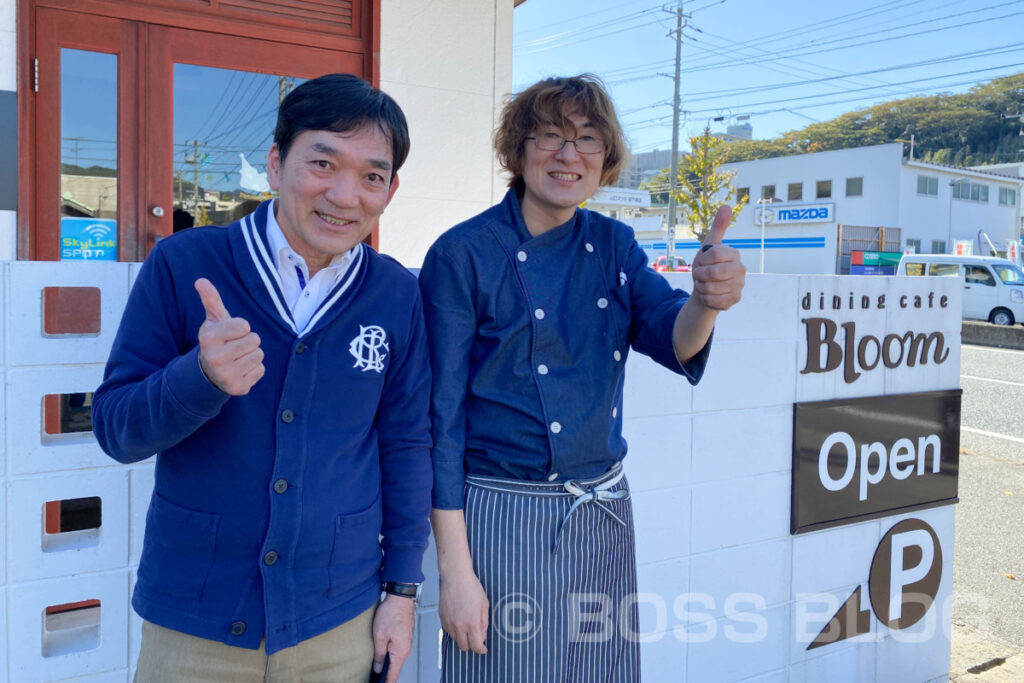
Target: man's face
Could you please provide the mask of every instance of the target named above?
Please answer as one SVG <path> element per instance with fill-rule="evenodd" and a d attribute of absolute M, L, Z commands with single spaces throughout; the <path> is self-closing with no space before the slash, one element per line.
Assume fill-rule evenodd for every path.
<path fill-rule="evenodd" d="M 318 130 L 304 131 L 294 139 L 286 158 L 282 159 L 276 144 L 271 147 L 268 158 L 268 180 L 271 187 L 279 192 L 275 216 L 290 246 L 305 259 L 312 273 L 327 265 L 334 256 L 347 252 L 370 234 L 398 186 L 398 176 L 392 177 L 392 152 L 390 142 L 378 127 L 371 125 L 343 133 Z"/>
<path fill-rule="evenodd" d="M 547 214 L 568 220 L 577 206 L 592 196 L 599 186 L 606 152 L 587 154 L 578 152 L 572 142 L 567 142 L 560 151 L 547 151 L 539 148 L 534 140 L 525 140 L 522 175 L 525 188 L 523 202 L 525 212 L 531 209 L 540 210 Z M 565 129 L 549 126 L 541 126 L 530 134 L 543 142 L 543 136 L 557 136 L 569 140 L 587 137 L 599 138 L 598 132 L 586 117 L 572 113 L 567 117 L 573 126 Z"/>

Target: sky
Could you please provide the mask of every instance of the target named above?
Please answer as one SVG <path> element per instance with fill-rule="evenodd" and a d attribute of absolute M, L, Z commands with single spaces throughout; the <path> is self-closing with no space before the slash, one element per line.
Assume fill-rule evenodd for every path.
<path fill-rule="evenodd" d="M 818 0 L 683 0 L 684 23 L 681 62 L 680 148 L 710 123 L 712 132 L 724 132 L 727 124 L 749 122 L 755 139 L 768 138 L 874 104 L 914 96 L 967 91 L 973 85 L 1024 71 L 1024 0 L 849 0 L 835 3 Z M 676 0 L 528 0 L 514 11 L 513 90 L 517 91 L 546 76 L 590 72 L 599 75 L 609 87 L 634 153 L 671 148 Z"/>

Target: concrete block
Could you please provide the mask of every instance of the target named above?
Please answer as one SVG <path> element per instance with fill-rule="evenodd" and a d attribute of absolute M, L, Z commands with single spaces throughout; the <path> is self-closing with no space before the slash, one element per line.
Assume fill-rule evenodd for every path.
<path fill-rule="evenodd" d="M 129 605 L 126 599 L 128 578 L 127 571 L 63 577 L 57 580 L 8 587 L 9 620 L 23 626 L 9 633 L 8 646 L 11 681 L 48 681 L 123 670 L 127 667 L 127 629 Z M 97 638 L 75 642 L 73 638 L 59 651 L 47 657 L 43 656 L 44 639 L 48 637 L 44 632 L 44 611 L 47 606 L 77 602 L 91 599 L 101 600 Z M 91 645 L 91 649 L 75 651 L 78 646 Z"/>
<path fill-rule="evenodd" d="M 758 675 L 748 678 L 742 680 L 742 683 L 788 683 L 788 670 L 784 668 L 773 671 L 762 675 Z"/>
<path fill-rule="evenodd" d="M 133 679 L 128 675 L 133 673 L 126 669 L 108 672 L 91 676 L 75 676 L 59 683 L 129 683 Z"/>
<path fill-rule="evenodd" d="M 901 631 L 890 631 L 888 636 L 875 646 L 876 654 L 875 681 L 926 681 L 943 676 L 949 676 L 951 648 L 948 615 L 944 616 L 932 608 L 918 624 Z"/>
<path fill-rule="evenodd" d="M 122 568 L 127 565 L 129 541 L 128 514 L 128 471 L 123 468 L 97 471 L 82 471 L 73 474 L 14 480 L 8 483 L 8 579 L 12 584 L 53 577 L 78 575 L 87 572 Z M 100 528 L 51 535 L 46 533 L 49 550 L 44 549 L 43 509 L 46 502 L 89 497 L 100 496 L 102 521 Z"/>
<path fill-rule="evenodd" d="M 672 630 L 640 643 L 642 681 L 681 681 L 686 666 L 687 650 L 687 643 L 676 637 L 676 630 Z"/>
<path fill-rule="evenodd" d="M 422 608 L 436 607 L 439 602 L 439 582 L 436 545 L 435 539 L 432 532 L 429 538 L 429 543 L 422 562 L 422 568 L 425 577 L 418 605 Z"/>
<path fill-rule="evenodd" d="M 717 481 L 782 471 L 790 472 L 792 464 L 793 419 L 791 406 L 779 406 L 769 408 L 696 414 L 693 418 L 693 440 L 692 475 L 694 483 Z"/>
<path fill-rule="evenodd" d="M 7 509 L 7 489 L 6 482 L 0 479 L 0 531 L 3 535 L 3 539 L 0 542 L 0 587 L 4 586 L 7 582 L 7 571 L 6 569 L 10 552 L 8 548 L 8 543 L 11 533 L 7 526 L 6 507 Z M 1 612 L 4 604 L 0 600 L 0 610 Z"/>
<path fill-rule="evenodd" d="M 692 488 L 693 510 L 690 528 L 692 553 L 700 553 L 750 543 L 788 537 L 789 532 L 791 476 L 788 472 L 762 475 L 736 480 L 697 485 Z"/>
<path fill-rule="evenodd" d="M 9 350 L 7 361 L 11 366 L 63 364 L 105 363 L 118 327 L 128 292 L 128 264 L 110 263 L 18 261 L 8 263 L 7 313 L 8 319 L 5 342 Z M 101 308 L 100 331 L 98 335 L 76 335 L 49 337 L 43 336 L 42 295 L 44 287 L 99 287 L 101 294 Z"/>
<path fill-rule="evenodd" d="M 796 341 L 798 334 L 798 280 L 795 276 L 785 275 L 747 273 L 742 300 L 728 311 L 719 315 L 715 329 L 715 341 L 766 340 L 779 340 Z M 692 293 L 692 275 L 687 273 L 666 273 L 665 278 L 676 287 Z"/>
<path fill-rule="evenodd" d="M 131 496 L 130 500 L 129 519 L 131 542 L 130 549 L 129 566 L 134 568 L 138 566 L 141 556 L 147 514 L 154 485 L 154 464 L 132 467 L 130 476 Z"/>
<path fill-rule="evenodd" d="M 871 606 L 866 579 L 862 582 L 819 593 L 800 593 L 792 604 L 792 617 L 788 647 L 790 663 L 796 664 L 846 649 L 863 645 L 871 648 L 883 635 L 879 633 L 879 623 L 872 615 L 868 632 L 809 650 L 809 646 L 822 632 L 839 610 L 853 595 L 859 586 L 861 589 L 859 602 L 855 603 L 858 609 L 870 611 Z"/>
<path fill-rule="evenodd" d="M 794 342 L 784 340 L 768 341 L 752 344 L 748 342 L 719 342 L 715 340 L 705 373 L 700 383 L 694 390 L 693 407 L 696 412 L 791 405 L 796 398 L 798 370 L 795 366 Z"/>
<path fill-rule="evenodd" d="M 685 681 L 737 681 L 783 668 L 787 665 L 786 648 L 789 636 L 790 605 L 786 604 L 755 612 L 740 613 L 709 622 L 695 625 L 686 631 L 689 640 Z"/>
<path fill-rule="evenodd" d="M 652 418 L 628 418 L 624 420 L 623 433 L 629 445 L 629 452 L 624 464 L 631 490 L 635 492 L 686 486 L 690 483 L 691 438 L 691 419 L 687 416 L 668 416 Z"/>
<path fill-rule="evenodd" d="M 791 665 L 788 680 L 792 683 L 819 683 L 824 680 L 833 683 L 863 683 L 875 680 L 875 654 L 874 645 L 870 643 L 860 643 L 844 646 L 841 642 L 816 649 L 813 653 L 822 653 Z M 916 678 L 904 680 L 921 680 Z"/>
<path fill-rule="evenodd" d="M 677 559 L 664 562 L 640 565 L 637 570 L 638 586 L 637 602 L 639 617 L 639 635 L 642 643 L 656 640 L 681 624 L 677 602 L 689 593 L 690 577 L 689 561 L 685 559 Z"/>
<path fill-rule="evenodd" d="M 687 531 L 690 527 L 690 492 L 686 489 L 663 490 L 642 492 L 633 496 L 633 505 L 637 544 L 637 563 L 642 564 L 658 562 L 686 556 L 690 551 L 690 540 Z"/>
<path fill-rule="evenodd" d="M 686 379 L 672 373 L 649 358 L 639 353 L 631 352 L 627 358 L 626 378 L 623 391 L 623 415 L 628 418 L 641 418 L 674 415 L 685 415 L 691 413 L 693 389 Z"/>
<path fill-rule="evenodd" d="M 792 590 L 794 597 L 798 598 L 802 595 L 832 591 L 842 586 L 854 585 L 867 581 L 871 562 L 882 534 L 879 520 L 873 520 L 852 525 L 801 534 L 793 537 L 793 573 Z"/>
<path fill-rule="evenodd" d="M 0 654 L 4 655 L 0 663 L 0 680 L 6 681 L 10 680 L 10 673 L 8 667 L 8 641 L 7 622 L 9 610 L 6 598 L 6 588 L 0 584 Z"/>
<path fill-rule="evenodd" d="M 7 372 L 7 405 L 5 439 L 8 456 L 8 470 L 10 474 L 25 474 L 110 466 L 118 464 L 103 453 L 91 432 L 49 435 L 44 433 L 42 404 L 44 395 L 93 391 L 102 381 L 103 366 L 98 364 L 60 368 L 21 368 Z"/>
<path fill-rule="evenodd" d="M 137 581 L 137 572 L 132 569 L 129 573 L 128 595 L 129 615 L 128 621 L 129 675 L 129 681 L 133 681 L 141 648 L 141 631 L 143 619 L 131 608 L 131 600 Z"/>
<path fill-rule="evenodd" d="M 790 595 L 792 540 L 787 538 L 766 543 L 741 546 L 691 557 L 691 592 L 709 596 L 712 607 L 707 612 L 718 619 L 730 613 L 760 610 L 789 601 Z"/>
<path fill-rule="evenodd" d="M 963 320 L 961 331 L 961 338 L 964 344 L 980 345 L 1007 349 L 1024 350 L 1024 327 L 1018 326 L 1000 326 L 985 322 Z M 1024 321 L 1016 321 L 1023 324 Z"/>
<path fill-rule="evenodd" d="M 415 647 L 413 652 L 410 656 L 410 660 L 415 659 L 412 669 L 418 673 L 418 677 L 410 680 L 427 681 L 440 680 L 440 658 L 441 624 L 436 608 L 417 612 L 416 635 L 414 639 Z"/>

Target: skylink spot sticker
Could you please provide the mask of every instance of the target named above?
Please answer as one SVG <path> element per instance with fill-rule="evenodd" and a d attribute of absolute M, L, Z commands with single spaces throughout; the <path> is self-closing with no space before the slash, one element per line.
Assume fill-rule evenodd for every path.
<path fill-rule="evenodd" d="M 858 587 L 809 646 L 808 650 L 857 636 L 870 633 L 871 612 L 890 629 L 899 630 L 908 628 L 919 622 L 933 605 L 940 585 L 942 570 L 942 554 L 939 539 L 932 527 L 920 519 L 908 519 L 898 523 L 888 531 L 879 544 L 871 564 L 868 586 L 870 608 L 864 605 L 862 587 Z"/>

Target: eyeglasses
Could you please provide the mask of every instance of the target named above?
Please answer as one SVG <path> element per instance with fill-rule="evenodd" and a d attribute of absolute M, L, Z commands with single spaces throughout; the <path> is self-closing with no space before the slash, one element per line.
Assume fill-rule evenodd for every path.
<path fill-rule="evenodd" d="M 553 133 L 544 133 L 539 135 L 527 137 L 525 139 L 534 141 L 537 148 L 546 151 L 559 151 L 563 149 L 566 143 L 572 143 L 579 154 L 596 154 L 605 152 L 605 145 L 603 141 L 595 137 L 587 135 L 574 139 L 570 140 Z"/>

